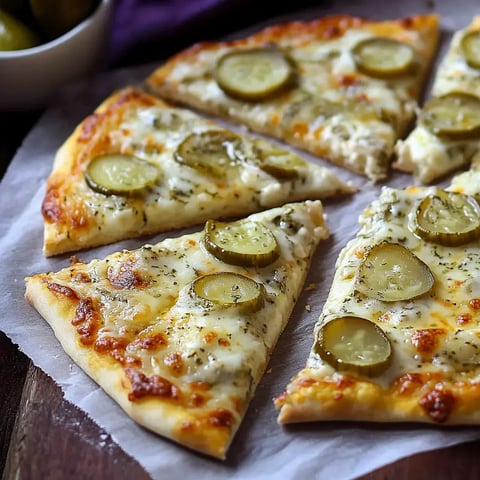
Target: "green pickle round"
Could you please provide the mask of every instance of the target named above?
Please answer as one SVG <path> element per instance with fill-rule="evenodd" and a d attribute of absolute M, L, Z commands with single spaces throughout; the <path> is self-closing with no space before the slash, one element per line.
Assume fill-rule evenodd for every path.
<path fill-rule="evenodd" d="M 447 246 L 457 246 L 480 239 L 480 207 L 477 201 L 473 197 L 457 192 L 449 192 L 439 189 L 436 193 L 425 197 L 420 203 L 415 211 L 413 225 L 413 232 L 426 241 Z"/>
<path fill-rule="evenodd" d="M 396 243 L 383 242 L 368 249 L 359 269 L 355 284 L 355 289 L 366 296 L 387 302 L 400 301 L 415 298 L 426 293 L 432 289 L 434 282 L 434 277 L 428 266 L 411 252 L 408 248 Z"/>
<path fill-rule="evenodd" d="M 413 48 L 409 45 L 390 38 L 374 37 L 359 42 L 353 49 L 352 53 L 357 68 L 360 72 L 372 77 L 381 78 L 389 78 L 401 76 L 410 73 L 414 64 L 415 56 Z"/>
<path fill-rule="evenodd" d="M 435 135 L 450 140 L 464 140 L 480 138 L 480 98 L 473 95 L 462 93 L 452 93 L 447 95 L 433 98 L 425 103 L 419 118 L 419 122 Z"/>
<path fill-rule="evenodd" d="M 234 98 L 249 101 L 259 101 L 269 98 L 291 86 L 294 76 L 294 68 L 292 62 L 279 49 L 268 47 L 266 48 L 240 49 L 229 51 L 218 60 L 214 74 L 218 86 L 228 95 Z"/>
<path fill-rule="evenodd" d="M 177 162 L 197 170 L 202 173 L 218 177 L 225 176 L 228 171 L 236 167 L 239 161 L 239 157 L 241 153 L 242 139 L 235 133 L 228 130 L 211 130 L 199 133 L 193 133 L 187 136 L 175 151 L 174 158 Z"/>
<path fill-rule="evenodd" d="M 210 220 L 206 222 L 203 241 L 205 248 L 216 257 L 226 263 L 248 267 L 250 266 L 263 267 L 273 263 L 279 256 L 279 247 L 276 239 L 270 229 L 261 223 L 248 220 L 244 221 L 226 223 Z"/>
<path fill-rule="evenodd" d="M 240 274 L 229 272 L 217 272 L 219 273 L 208 274 L 197 278 L 192 284 L 190 290 L 190 295 L 194 298 L 200 299 L 202 303 L 209 307 L 232 308 L 239 308 L 245 312 L 252 313 L 259 310 L 264 305 L 265 290 L 263 286 L 250 278 Z"/>
<path fill-rule="evenodd" d="M 91 189 L 99 193 L 107 195 L 131 195 L 143 190 L 155 182 L 159 175 L 159 171 L 157 167 L 146 161 L 130 155 L 120 154 L 107 154 L 93 158 L 88 165 L 85 174 L 85 178 L 86 182 Z"/>
<path fill-rule="evenodd" d="M 467 63 L 471 68 L 480 69 L 480 31 L 470 31 L 463 37 L 460 45 L 462 53 Z"/>
<path fill-rule="evenodd" d="M 381 374 L 389 367 L 392 357 L 392 349 L 390 341 L 382 329 L 371 321 L 360 317 L 346 316 L 327 321 L 319 330 L 314 350 L 321 358 L 337 370 L 350 372 L 370 376 L 376 376 Z"/>

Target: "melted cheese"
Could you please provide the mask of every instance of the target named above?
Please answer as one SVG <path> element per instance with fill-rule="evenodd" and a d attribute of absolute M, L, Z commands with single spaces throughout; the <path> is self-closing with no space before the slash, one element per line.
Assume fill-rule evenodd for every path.
<path fill-rule="evenodd" d="M 167 239 L 156 245 L 147 245 L 137 250 L 120 252 L 87 264 L 77 263 L 55 274 L 48 274 L 48 281 L 72 289 L 79 299 L 92 299 L 99 309 L 101 321 L 96 336 L 96 342 L 113 338 L 125 346 L 129 358 L 140 362 L 141 372 L 148 376 L 158 375 L 179 386 L 182 391 L 188 392 L 190 384 L 205 383 L 218 394 L 212 396 L 211 405 L 223 405 L 233 409 L 229 402 L 236 398 L 246 400 L 250 396 L 264 369 L 270 353 L 284 327 L 301 289 L 310 259 L 319 240 L 328 236 L 320 201 L 308 201 L 303 203 L 293 204 L 250 216 L 251 220 L 261 222 L 270 229 L 279 244 L 280 256 L 274 263 L 261 268 L 234 266 L 218 260 L 202 246 L 203 232 L 195 233 L 174 239 Z M 264 306 L 255 312 L 243 311 L 235 307 L 208 307 L 190 294 L 191 283 L 201 275 L 225 271 L 243 274 L 263 285 L 266 293 Z M 157 348 L 148 348 L 141 342 L 160 334 L 166 340 Z"/>
<path fill-rule="evenodd" d="M 304 38 L 301 34 L 276 38 L 275 42 L 295 62 L 297 87 L 285 94 L 254 104 L 229 97 L 217 84 L 213 75 L 218 59 L 235 46 L 220 44 L 215 48 L 201 49 L 193 55 L 175 58 L 167 75 L 164 92 L 161 85 L 152 85 L 168 95 L 170 86 L 178 95 L 178 99 L 244 124 L 255 130 L 282 138 L 375 180 L 385 177 L 389 158 L 393 152 L 394 140 L 404 132 L 414 114 L 421 73 L 402 76 L 385 80 L 364 75 L 358 71 L 351 51 L 358 42 L 375 36 L 374 29 L 351 27 L 338 35 L 331 38 Z M 375 122 L 367 122 L 362 117 L 362 112 L 355 112 L 353 108 L 348 108 L 340 115 L 331 116 L 319 111 L 317 99 L 327 99 L 339 105 L 360 103 L 377 111 Z M 405 29 L 399 39 L 409 42 L 414 49 L 423 45 L 417 31 Z M 335 132 L 336 125 L 341 124 L 351 133 L 347 142 Z M 417 60 L 420 71 L 426 69 L 425 60 L 419 54 Z"/>
<path fill-rule="evenodd" d="M 468 164 L 472 158 L 480 153 L 480 139 L 476 138 L 465 140 L 456 141 L 438 137 L 421 125 L 417 125 L 406 140 L 397 142 L 395 149 L 397 157 L 393 167 L 412 173 L 421 182 L 427 184 L 439 178 Z M 469 66 L 461 52 L 460 43 L 463 37 L 469 28 L 456 32 L 452 39 L 448 52 L 437 70 L 432 90 L 432 96 L 437 97 L 454 92 L 461 92 L 480 96 L 480 70 Z"/>
<path fill-rule="evenodd" d="M 472 382 L 480 382 L 480 340 L 479 335 L 480 311 L 472 306 L 480 297 L 480 264 L 479 241 L 456 247 L 448 247 L 424 241 L 412 233 L 409 227 L 413 212 L 419 201 L 427 195 L 435 192 L 435 188 L 419 188 L 400 190 L 384 187 L 379 198 L 368 207 L 360 218 L 361 229 L 342 251 L 337 261 L 337 267 L 331 290 L 315 329 L 316 334 L 323 324 L 331 319 L 344 315 L 360 316 L 377 323 L 387 335 L 393 348 L 393 360 L 391 365 L 381 376 L 367 379 L 388 389 L 394 381 L 406 373 L 441 372 L 449 381 L 455 381 L 460 375 Z M 429 267 L 435 279 L 433 291 L 418 298 L 403 301 L 387 302 L 369 298 L 357 292 L 354 287 L 357 274 L 363 258 L 362 251 L 383 241 L 390 241 L 406 246 Z M 307 364 L 315 378 L 321 379 L 334 373 L 334 369 L 322 360 L 313 347 Z M 470 193 L 480 194 L 480 181 L 464 181 L 465 189 Z M 459 179 L 452 188 L 458 191 L 461 183 Z M 422 336 L 429 337 L 422 344 Z"/>
<path fill-rule="evenodd" d="M 175 151 L 190 134 L 222 129 L 220 126 L 186 110 L 133 102 L 105 118 L 114 125 L 99 126 L 97 136 L 102 138 L 102 153 L 121 153 L 132 154 L 153 164 L 160 170 L 158 181 L 136 196 L 126 197 L 98 193 L 89 188 L 84 178 L 84 171 L 97 141 L 92 139 L 85 143 L 75 139 L 78 149 L 76 161 L 81 162 L 80 169 L 75 165 L 69 173 L 63 173 L 61 185 L 55 183 L 56 171 L 52 174 L 50 182 L 55 190 L 54 197 L 57 208 L 66 212 L 67 219 L 46 222 L 46 235 L 48 239 L 47 254 L 54 254 L 150 233 L 198 224 L 211 218 L 244 214 L 292 201 L 308 198 L 324 198 L 353 190 L 350 186 L 342 181 L 330 169 L 307 162 L 299 169 L 297 177 L 289 179 L 277 179 L 260 168 L 254 137 L 244 136 L 230 168 L 226 168 L 223 176 L 215 176 L 204 170 L 184 165 L 175 160 Z M 69 141 L 59 153 L 59 158 L 65 158 L 57 168 L 65 169 L 67 162 L 72 162 Z M 74 222 L 75 212 L 81 212 L 82 222 Z M 285 155 L 296 156 L 293 152 L 285 151 Z M 158 102 L 151 98 L 150 103 Z"/>

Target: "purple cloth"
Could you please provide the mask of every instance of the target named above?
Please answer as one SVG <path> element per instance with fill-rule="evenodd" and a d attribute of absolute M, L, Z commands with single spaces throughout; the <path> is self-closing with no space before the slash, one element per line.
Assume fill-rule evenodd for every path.
<path fill-rule="evenodd" d="M 204 19 L 211 18 L 216 14 L 226 14 L 229 6 L 238 6 L 241 2 L 236 0 L 116 0 L 112 28 L 111 56 L 112 61 L 116 61 L 136 47 L 151 41 L 159 41 L 163 39 L 173 39 L 178 29 L 183 28 L 193 22 L 200 22 Z"/>

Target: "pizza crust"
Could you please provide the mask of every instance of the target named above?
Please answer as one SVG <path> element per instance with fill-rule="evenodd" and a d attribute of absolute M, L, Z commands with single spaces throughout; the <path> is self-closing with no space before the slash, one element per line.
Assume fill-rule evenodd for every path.
<path fill-rule="evenodd" d="M 85 372 L 135 421 L 158 434 L 191 448 L 209 455 L 224 459 L 231 439 L 238 427 L 241 414 L 237 418 L 231 429 L 208 428 L 208 424 L 202 425 L 202 429 L 189 429 L 186 435 L 182 430 L 182 425 L 194 424 L 198 421 L 187 409 L 156 398 L 132 402 L 128 400 L 128 394 L 131 389 L 130 382 L 123 369 L 118 363 L 83 346 L 79 341 L 71 324 L 71 320 L 74 316 L 75 306 L 51 293 L 40 279 L 27 282 L 26 298 L 47 322 L 51 327 L 57 339 L 71 359 Z"/>
<path fill-rule="evenodd" d="M 441 378 L 433 376 L 427 380 L 417 382 L 406 377 L 391 388 L 386 389 L 377 384 L 346 375 L 322 377 L 313 369 L 306 368 L 293 379 L 286 392 L 275 400 L 275 406 L 280 409 L 278 423 L 282 424 L 317 421 L 361 421 L 385 423 L 410 422 L 435 423 L 437 425 L 467 425 L 480 424 L 480 412 L 478 408 L 478 400 L 480 393 L 480 384 L 459 382 L 448 384 L 448 395 L 442 396 L 442 390 L 435 390 L 435 385 Z M 432 397 L 432 410 L 436 394 L 438 405 L 434 414 L 438 418 L 447 417 L 440 423 L 426 413 L 425 409 L 421 407 L 422 400 L 426 403 L 429 392 L 435 392 Z M 448 403 L 444 399 L 451 399 L 454 408 L 451 412 L 447 406 L 442 407 L 442 403 Z"/>

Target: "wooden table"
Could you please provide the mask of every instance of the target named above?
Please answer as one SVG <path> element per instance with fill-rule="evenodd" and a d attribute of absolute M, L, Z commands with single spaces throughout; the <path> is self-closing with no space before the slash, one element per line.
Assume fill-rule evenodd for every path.
<path fill-rule="evenodd" d="M 145 480 L 150 478 L 140 465 L 112 441 L 111 437 L 80 410 L 65 400 L 59 387 L 39 369 L 33 366 L 29 359 L 16 348 L 4 334 L 0 333 L 0 472 L 4 469 L 2 480 L 61 480 L 79 478 L 86 479 Z M 405 479 L 412 480 L 432 479 L 441 480 L 478 480 L 480 476 L 480 440 L 440 450 L 420 454 L 401 460 L 362 477 L 363 480 Z"/>
<path fill-rule="evenodd" d="M 25 479 L 37 480 L 92 479 L 141 480 L 150 478 L 140 465 L 115 444 L 107 432 L 101 429 L 80 410 L 65 400 L 59 387 L 12 344 L 4 334 L 0 331 L 0 472 L 2 480 Z M 396 479 L 477 480 L 480 476 L 480 440 L 445 449 L 420 454 L 401 460 L 362 477 L 365 480 Z M 24 137 L 38 118 L 41 112 L 29 112 L 15 115 L 0 115 L 0 178 Z M 217 32 L 220 36 L 268 17 L 270 12 L 257 8 L 254 15 L 238 15 L 230 17 L 230 21 L 223 21 L 217 25 Z M 175 42 L 170 44 L 175 48 L 179 48 L 201 38 L 213 37 L 212 32 L 203 24 L 182 37 L 182 43 Z M 158 45 L 132 53 L 120 66 L 131 63 L 133 58 L 138 63 L 159 58 Z M 290 8 L 296 9 L 315 3 L 310 0 L 298 0 Z M 167 55 L 173 52 L 163 51 Z"/>

